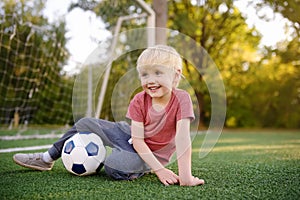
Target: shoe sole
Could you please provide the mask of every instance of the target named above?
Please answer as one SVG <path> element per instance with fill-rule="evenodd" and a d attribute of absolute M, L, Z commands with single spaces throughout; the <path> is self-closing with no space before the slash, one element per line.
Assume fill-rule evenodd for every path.
<path fill-rule="evenodd" d="M 53 168 L 44 168 L 36 166 L 29 165 L 21 162 L 16 159 L 14 155 L 13 159 L 15 163 L 23 167 L 24 167 L 36 170 L 43 171 L 48 171 L 52 169 Z"/>

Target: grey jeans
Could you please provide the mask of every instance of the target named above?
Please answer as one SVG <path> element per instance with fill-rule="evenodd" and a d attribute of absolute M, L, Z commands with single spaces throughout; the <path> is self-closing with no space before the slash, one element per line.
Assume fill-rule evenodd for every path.
<path fill-rule="evenodd" d="M 78 132 L 86 131 L 88 132 L 92 132 L 100 136 L 105 146 L 108 146 L 112 148 L 112 153 L 108 155 L 104 162 L 104 168 L 106 173 L 111 177 L 117 180 L 131 180 L 137 178 L 141 176 L 146 172 L 150 171 L 150 167 L 144 162 L 136 152 L 133 147 L 128 141 L 131 137 L 131 133 L 130 126 L 125 122 L 112 122 L 104 120 L 93 118 L 82 118 L 56 142 L 53 145 L 48 151 L 51 157 L 55 160 L 61 157 L 63 146 L 66 140 L 68 139 Z"/>

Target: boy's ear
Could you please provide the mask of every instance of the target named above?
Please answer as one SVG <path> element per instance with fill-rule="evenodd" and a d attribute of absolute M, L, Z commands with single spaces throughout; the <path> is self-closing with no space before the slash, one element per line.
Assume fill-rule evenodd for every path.
<path fill-rule="evenodd" d="M 180 77 L 182 73 L 182 70 L 180 69 L 176 69 L 175 77 L 177 78 L 181 78 Z"/>
<path fill-rule="evenodd" d="M 178 84 L 181 78 L 182 70 L 180 69 L 178 69 L 175 71 L 174 82 L 175 87 L 177 87 Z"/>

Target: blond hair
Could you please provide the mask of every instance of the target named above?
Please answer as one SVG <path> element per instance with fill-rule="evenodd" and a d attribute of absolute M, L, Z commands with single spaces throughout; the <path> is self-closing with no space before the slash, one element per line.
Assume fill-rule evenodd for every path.
<path fill-rule="evenodd" d="M 154 45 L 156 46 L 149 47 L 142 52 L 137 61 L 137 68 L 139 71 L 142 67 L 147 66 L 160 65 L 176 70 L 180 69 L 181 72 L 182 68 L 182 61 L 181 57 L 176 50 L 172 47 L 165 45 Z"/>

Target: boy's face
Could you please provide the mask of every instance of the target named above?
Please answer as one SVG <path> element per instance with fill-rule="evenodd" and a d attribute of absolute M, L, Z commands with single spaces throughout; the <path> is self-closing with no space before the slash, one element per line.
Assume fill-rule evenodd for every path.
<path fill-rule="evenodd" d="M 174 70 L 164 66 L 155 65 L 153 66 L 146 66 L 139 70 L 139 75 L 143 89 L 153 98 L 160 98 L 166 95 L 171 93 L 172 89 L 174 86 L 175 75 L 175 71 Z"/>

